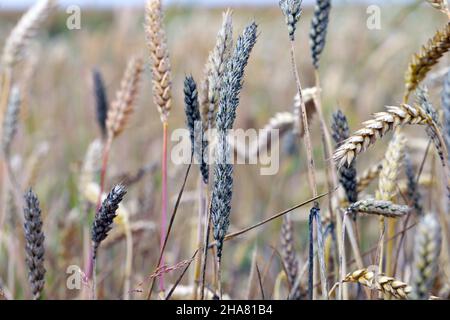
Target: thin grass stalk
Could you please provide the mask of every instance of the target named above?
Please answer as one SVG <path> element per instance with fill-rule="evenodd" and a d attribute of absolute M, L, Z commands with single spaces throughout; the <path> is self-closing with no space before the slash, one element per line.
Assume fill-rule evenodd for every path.
<path fill-rule="evenodd" d="M 313 197 L 317 196 L 317 185 L 315 171 L 315 165 L 312 150 L 312 144 L 305 103 L 302 94 L 302 90 L 295 54 L 295 32 L 297 23 L 300 18 L 302 12 L 301 5 L 301 0 L 281 0 L 279 4 L 282 11 L 285 16 L 287 26 L 290 40 L 290 47 L 291 65 L 297 89 L 301 110 L 301 117 L 304 130 L 304 140 L 306 149 L 308 166 L 308 172 L 309 184 Z M 314 268 L 312 264 L 309 268 L 308 295 L 310 299 L 312 299 L 313 279 L 313 272 Z M 310 228 L 314 228 L 314 219 L 309 226 Z M 311 249 L 309 263 L 314 263 L 314 259 L 311 259 Z M 297 128 L 300 127 L 300 120 L 297 120 Z M 297 115 L 298 111 L 294 110 L 294 114 Z M 318 208 L 318 203 L 313 206 Z M 314 233 L 310 229 L 310 235 Z M 299 132 L 298 128 L 297 130 L 297 134 Z"/>

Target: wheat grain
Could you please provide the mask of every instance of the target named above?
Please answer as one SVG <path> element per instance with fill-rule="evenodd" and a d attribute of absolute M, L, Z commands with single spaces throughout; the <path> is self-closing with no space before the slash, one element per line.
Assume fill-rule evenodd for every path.
<path fill-rule="evenodd" d="M 443 54 L 447 52 L 450 48 L 450 22 L 442 30 L 438 30 L 432 38 L 424 45 L 419 53 L 414 54 L 408 66 L 405 76 L 405 102 L 406 102 L 410 94 L 426 76 L 428 72 L 434 65 L 438 63 Z"/>
<path fill-rule="evenodd" d="M 134 57 L 129 60 L 129 61 L 125 72 L 121 82 L 120 89 L 117 91 L 115 99 L 111 105 L 111 107 L 108 112 L 106 123 L 109 138 L 111 139 L 117 137 L 125 128 L 128 118 L 133 111 L 135 102 L 137 98 L 140 80 L 143 69 L 143 64 L 142 59 Z"/>
<path fill-rule="evenodd" d="M 9 35 L 5 42 L 1 60 L 3 65 L 6 67 L 12 67 L 21 59 L 24 49 L 27 45 L 30 39 L 33 38 L 37 31 L 56 6 L 56 0 L 40 0 L 35 3 L 20 19 Z"/>
<path fill-rule="evenodd" d="M 419 106 L 412 106 L 405 104 L 398 106 L 390 106 L 386 107 L 386 111 L 375 113 L 373 119 L 363 122 L 364 127 L 354 133 L 340 146 L 336 149 L 333 155 L 333 159 L 338 165 L 340 167 L 346 164 L 349 165 L 360 153 L 365 151 L 368 147 L 384 136 L 386 132 L 390 131 L 402 125 L 409 124 L 426 124 L 431 126 L 433 122 L 430 116 Z"/>
<path fill-rule="evenodd" d="M 167 41 L 164 28 L 163 27 L 163 16 L 161 0 L 148 0 L 146 8 L 146 31 L 147 41 L 150 52 L 150 59 L 152 74 L 153 96 L 153 100 L 159 111 L 161 120 L 163 123 L 167 122 L 171 107 L 172 94 L 171 89 L 172 85 L 171 80 L 171 67 L 169 58 L 169 54 L 167 46 Z"/>
<path fill-rule="evenodd" d="M 387 294 L 399 299 L 407 299 L 409 294 L 412 290 L 410 286 L 406 283 L 395 279 L 395 278 L 382 275 L 375 275 L 375 273 L 365 268 L 347 274 L 343 281 L 344 282 L 360 283 L 364 286 L 377 290 L 385 294 Z"/>
<path fill-rule="evenodd" d="M 442 240 L 441 233 L 441 228 L 437 217 L 433 214 L 426 214 L 421 220 L 417 228 L 415 237 L 414 256 L 412 282 L 412 297 L 423 300 L 428 298 L 430 294 L 430 291 L 436 278 L 439 265 L 439 257 L 441 249 Z"/>
<path fill-rule="evenodd" d="M 39 205 L 39 201 L 35 193 L 30 188 L 24 197 L 24 218 L 25 220 L 24 225 L 26 244 L 26 263 L 28 267 L 28 279 L 30 283 L 32 292 L 35 299 L 39 298 L 44 287 L 45 281 L 44 277 L 46 272 L 44 265 L 44 253 L 45 255 L 44 241 L 45 237 L 42 229 L 43 221 L 42 223 L 41 211 Z"/>

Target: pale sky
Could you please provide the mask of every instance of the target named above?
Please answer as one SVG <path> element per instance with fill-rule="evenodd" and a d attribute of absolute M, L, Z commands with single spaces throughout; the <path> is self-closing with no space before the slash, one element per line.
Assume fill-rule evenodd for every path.
<path fill-rule="evenodd" d="M 250 5 L 254 4 L 273 5 L 277 4 L 279 0 L 165 0 L 164 2 L 168 4 L 184 4 L 207 5 L 215 6 L 216 5 Z M 60 5 L 65 7 L 73 4 L 82 6 L 97 7 L 102 7 L 140 5 L 146 2 L 143 0 L 59 0 Z M 0 10 L 5 9 L 15 9 L 20 8 L 22 9 L 30 6 L 35 0 L 0 0 Z M 335 0 L 331 3 L 345 3 L 349 4 L 353 3 L 370 2 L 371 4 L 383 2 L 384 3 L 397 3 L 401 0 Z M 307 5 L 314 3 L 314 0 L 303 0 L 303 3 Z"/>

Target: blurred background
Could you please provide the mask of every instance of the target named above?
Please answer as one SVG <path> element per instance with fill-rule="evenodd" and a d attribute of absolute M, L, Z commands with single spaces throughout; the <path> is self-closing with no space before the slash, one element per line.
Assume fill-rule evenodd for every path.
<path fill-rule="evenodd" d="M 159 250 L 158 227 L 160 212 L 160 151 L 162 140 L 160 119 L 152 98 L 148 53 L 144 31 L 144 1 L 110 1 L 62 1 L 57 13 L 47 20 L 17 71 L 24 98 L 18 135 L 13 147 L 14 167 L 19 178 L 30 170 L 36 170 L 32 185 L 41 200 L 46 238 L 48 276 L 45 293 L 48 298 L 74 298 L 79 294 L 65 286 L 67 265 L 83 266 L 89 227 L 92 217 L 86 214 L 78 187 L 81 167 L 88 146 L 99 134 L 95 116 L 95 106 L 91 80 L 93 67 L 103 74 L 109 99 L 113 100 L 128 58 L 134 54 L 141 54 L 147 63 L 138 102 L 127 129 L 114 143 L 108 170 L 107 190 L 125 175 L 135 174 L 145 164 L 154 164 L 154 169 L 130 188 L 125 200 L 132 223 L 148 223 L 133 236 L 133 259 L 132 288 L 136 288 L 153 271 Z M 396 105 L 402 101 L 404 72 L 411 57 L 448 19 L 423 1 L 333 1 L 326 45 L 320 67 L 325 117 L 330 121 L 331 113 L 339 108 L 346 112 L 352 131 L 373 112 L 381 111 L 385 105 Z M 185 74 L 192 74 L 198 83 L 202 80 L 205 63 L 221 24 L 221 14 L 228 6 L 233 9 L 234 36 L 240 33 L 244 26 L 253 19 L 258 23 L 259 37 L 248 63 L 235 128 L 262 128 L 276 112 L 291 111 L 296 90 L 290 66 L 289 43 L 284 19 L 275 0 L 173 0 L 165 2 L 165 20 L 173 77 L 173 107 L 169 121 L 170 129 L 184 127 L 184 116 L 182 87 Z M 287 135 L 281 147 L 280 171 L 274 176 L 260 176 L 258 165 L 236 165 L 230 232 L 238 230 L 309 198 L 304 149 L 292 141 Z M 281 263 L 272 250 L 279 245 L 281 219 L 225 244 L 224 273 L 224 291 L 234 298 L 256 297 L 259 289 L 247 289 L 253 253 L 257 249 L 257 258 L 261 265 L 272 259 L 266 282 L 268 293 L 272 290 Z M 167 264 L 172 265 L 191 256 L 195 247 L 197 215 L 196 209 L 197 167 L 190 176 L 167 252 Z M 118 239 L 106 245 L 100 257 L 99 297 L 115 299 L 122 297 L 123 283 L 122 279 L 125 243 L 118 227 Z M 304 0 L 304 13 L 299 21 L 296 43 L 300 75 L 304 87 L 312 87 L 314 82 L 308 38 L 314 0 Z M 20 15 L 33 1 L 0 1 L 0 44 L 7 37 Z M 296 247 L 302 261 L 306 258 L 307 209 L 298 209 L 291 214 L 295 224 Z M 326 191 L 323 171 L 324 165 L 318 122 L 313 119 L 312 132 L 321 191 Z M 185 168 L 169 163 L 169 191 L 172 209 Z M 81 4 L 81 29 L 69 30 L 66 26 L 66 7 L 71 4 Z M 9 281 L 19 298 L 28 296 L 24 264 Z M 381 159 L 386 145 L 381 142 L 361 158 L 357 165 L 365 168 Z M 0 258 L 0 275 L 8 274 L 8 260 L 23 261 L 21 250 L 8 250 L 4 248 Z M 375 3 L 380 7 L 381 29 L 371 30 L 367 26 L 367 6 Z M 362 251 L 375 244 L 378 236 L 377 228 L 363 221 L 362 228 L 365 235 L 361 243 Z M 429 80 L 432 101 L 439 102 L 439 89 Z M 420 149 L 425 134 L 409 131 L 417 140 L 415 147 Z M 179 274 L 178 270 L 167 275 L 168 283 L 173 282 Z M 146 296 L 138 290 L 132 293 L 132 298 L 140 299 Z M 188 285 L 193 277 L 189 274 L 181 284 Z M 445 57 L 436 71 L 449 63 Z M 21 234 L 21 225 L 16 222 L 17 233 Z M 4 252 L 16 252 L 13 258 Z M 429 79 L 440 79 L 438 73 Z M 14 244 L 20 249 L 23 242 Z"/>

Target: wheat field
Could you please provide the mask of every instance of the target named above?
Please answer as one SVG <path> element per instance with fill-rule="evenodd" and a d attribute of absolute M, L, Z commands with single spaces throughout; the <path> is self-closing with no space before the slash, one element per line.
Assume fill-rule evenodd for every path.
<path fill-rule="evenodd" d="M 148 0 L 140 6 L 125 6 L 109 10 L 80 9 L 80 28 L 69 28 L 70 13 L 55 0 L 39 0 L 26 12 L 0 11 L 0 121 L 1 135 L 0 202 L 0 299 L 199 299 L 317 299 L 344 300 L 450 299 L 450 184 L 449 158 L 450 136 L 449 10 L 445 1 L 416 1 L 395 5 L 391 3 L 379 4 L 374 14 L 364 4 L 338 4 L 317 0 L 315 6 L 304 5 L 298 0 L 276 0 L 272 6 L 216 7 L 169 5 L 160 0 Z M 230 157 L 259 155 L 267 146 L 278 159 L 276 171 L 268 175 L 261 174 L 264 164 L 230 164 L 226 160 Z M 192 142 L 201 134 L 190 151 L 187 164 L 172 161 L 177 145 L 174 132 L 185 128 Z M 226 137 L 229 129 L 262 129 L 263 135 L 249 142 L 249 155 Z M 209 129 L 217 130 L 217 140 L 208 143 L 205 138 Z M 215 162 L 207 163 L 204 156 L 213 146 Z M 269 130 L 276 130 L 281 139 L 272 145 Z M 370 27 L 373 16 L 379 14 L 379 27 Z"/>

